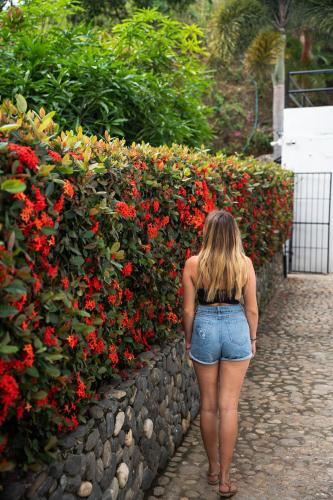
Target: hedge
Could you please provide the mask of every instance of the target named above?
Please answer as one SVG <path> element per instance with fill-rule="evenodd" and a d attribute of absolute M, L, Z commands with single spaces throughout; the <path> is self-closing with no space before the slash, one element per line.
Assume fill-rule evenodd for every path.
<path fill-rule="evenodd" d="M 102 379 L 126 378 L 127 369 L 143 366 L 136 358 L 139 353 L 150 349 L 151 345 L 180 334 L 182 298 L 181 276 L 185 260 L 199 250 L 201 232 L 206 214 L 216 207 L 223 207 L 238 218 L 246 251 L 257 268 L 270 259 L 288 237 L 292 218 L 293 174 L 274 163 L 262 164 L 251 158 L 211 156 L 204 150 L 196 150 L 178 145 L 157 148 L 144 143 L 127 145 L 105 133 L 105 140 L 83 135 L 82 130 L 63 132 L 57 136 L 52 113 L 26 111 L 26 101 L 17 95 L 17 104 L 5 100 L 0 107 L 0 230 L 0 287 L 1 299 L 0 374 L 1 472 L 8 471 L 19 464 L 25 470 L 38 468 L 38 463 L 52 461 L 59 438 L 85 420 L 83 410 L 91 398 L 98 398 L 96 391 Z"/>

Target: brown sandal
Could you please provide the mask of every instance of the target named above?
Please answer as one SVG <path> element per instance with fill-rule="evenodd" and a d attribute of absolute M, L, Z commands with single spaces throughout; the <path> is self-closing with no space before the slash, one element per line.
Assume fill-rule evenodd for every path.
<path fill-rule="evenodd" d="M 224 484 L 228 486 L 229 490 L 229 491 L 222 492 L 219 488 L 218 492 L 219 496 L 224 497 L 230 497 L 237 493 L 237 491 L 238 491 L 236 487 L 232 488 L 232 485 L 230 481 L 228 482 L 221 482 L 223 481 L 219 482 L 219 487 Z"/>
<path fill-rule="evenodd" d="M 207 480 L 208 484 L 213 485 L 214 485 L 218 484 L 219 480 L 220 474 L 219 472 L 215 473 L 207 473 Z M 215 479 L 213 480 L 209 480 L 209 477 L 214 477 L 215 475 Z"/>

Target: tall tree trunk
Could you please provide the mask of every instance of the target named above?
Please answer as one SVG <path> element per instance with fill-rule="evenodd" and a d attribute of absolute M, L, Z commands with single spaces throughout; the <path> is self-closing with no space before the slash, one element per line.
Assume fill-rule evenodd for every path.
<path fill-rule="evenodd" d="M 273 139 L 275 143 L 277 140 L 283 136 L 283 115 L 284 111 L 285 89 L 285 55 L 286 37 L 285 30 L 281 28 L 281 34 L 283 41 L 283 48 L 280 53 L 280 55 L 275 67 L 272 75 L 273 89 Z M 274 160 L 279 158 L 281 155 L 281 145 L 275 144 L 273 148 L 273 156 Z"/>
<path fill-rule="evenodd" d="M 300 41 L 302 45 L 302 50 L 301 57 L 300 59 L 301 63 L 305 65 L 309 63 L 312 57 L 312 39 L 311 34 L 308 28 L 304 27 L 306 28 L 303 28 L 300 37 Z"/>

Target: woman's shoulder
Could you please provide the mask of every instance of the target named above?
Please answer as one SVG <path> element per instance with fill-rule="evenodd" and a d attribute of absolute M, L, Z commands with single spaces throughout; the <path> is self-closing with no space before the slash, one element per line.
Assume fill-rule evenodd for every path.
<path fill-rule="evenodd" d="M 200 257 L 197 255 L 194 255 L 190 256 L 187 260 L 186 258 L 185 264 L 192 267 L 196 265 L 197 265 L 198 261 L 198 257 Z"/>

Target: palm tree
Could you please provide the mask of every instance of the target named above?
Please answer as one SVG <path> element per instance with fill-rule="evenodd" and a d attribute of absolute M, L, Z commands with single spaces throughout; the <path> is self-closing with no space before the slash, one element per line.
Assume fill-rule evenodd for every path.
<path fill-rule="evenodd" d="M 263 82 L 271 78 L 273 86 L 273 137 L 274 145 L 273 158 L 277 159 L 281 154 L 281 148 L 277 142 L 283 131 L 283 117 L 285 86 L 285 51 L 287 35 L 287 28 L 300 30 L 300 38 L 303 46 L 302 57 L 304 61 L 310 58 L 311 52 L 311 31 L 315 29 L 328 34 L 333 33 L 333 7 L 332 0 L 281 0 L 222 0 L 214 13 L 210 27 L 210 38 L 209 45 L 212 59 L 219 59 L 225 65 L 239 55 L 243 60 L 247 71 L 253 76 L 256 81 Z"/>

